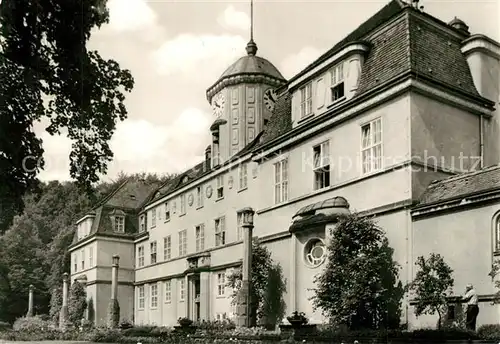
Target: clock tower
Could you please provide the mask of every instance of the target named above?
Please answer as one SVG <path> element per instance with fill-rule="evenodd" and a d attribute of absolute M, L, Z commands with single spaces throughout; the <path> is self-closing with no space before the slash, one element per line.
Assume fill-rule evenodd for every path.
<path fill-rule="evenodd" d="M 257 44 L 253 41 L 252 26 L 250 40 L 246 47 L 247 55 L 242 57 L 232 64 L 207 91 L 207 98 L 213 109 L 213 123 L 210 128 L 212 135 L 212 168 L 223 163 L 254 140 L 263 129 L 273 110 L 276 99 L 275 89 L 287 82 L 275 66 L 264 58 L 257 56 Z"/>

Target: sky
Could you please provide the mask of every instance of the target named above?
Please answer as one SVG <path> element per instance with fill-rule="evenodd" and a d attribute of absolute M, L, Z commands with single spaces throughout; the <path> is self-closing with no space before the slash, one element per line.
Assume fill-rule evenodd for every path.
<path fill-rule="evenodd" d="M 205 93 L 231 63 L 245 54 L 245 46 L 249 39 L 250 17 L 250 0 L 227 1 L 161 0 L 108 0 L 110 23 L 93 32 L 88 48 L 98 50 L 103 57 L 116 60 L 122 68 L 130 69 L 135 81 L 134 90 L 126 95 L 128 118 L 118 124 L 111 141 L 114 157 L 103 180 L 114 180 L 119 172 L 132 173 L 146 172 L 159 174 L 181 172 L 203 159 L 205 149 L 210 142 L 209 126 L 213 121 L 213 115 Z M 290 78 L 348 34 L 388 2 L 372 0 L 358 1 L 254 0 L 254 39 L 259 49 L 257 55 L 268 59 L 281 71 L 285 78 Z M 469 1 L 451 0 L 421 1 L 425 11 L 448 23 L 455 16 L 465 21 L 472 33 L 482 33 L 500 41 L 500 0 Z M 64 136 L 51 136 L 44 131 L 44 123 L 39 123 L 34 129 L 42 139 L 45 151 L 46 167 L 39 176 L 41 180 L 69 180 L 69 156 L 71 141 Z"/>

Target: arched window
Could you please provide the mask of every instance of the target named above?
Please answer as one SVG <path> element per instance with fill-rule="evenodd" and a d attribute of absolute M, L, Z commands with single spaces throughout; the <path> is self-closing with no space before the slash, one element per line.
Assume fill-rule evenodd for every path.
<path fill-rule="evenodd" d="M 500 253 L 500 213 L 496 213 L 494 217 L 493 218 L 493 251 L 496 253 Z"/>

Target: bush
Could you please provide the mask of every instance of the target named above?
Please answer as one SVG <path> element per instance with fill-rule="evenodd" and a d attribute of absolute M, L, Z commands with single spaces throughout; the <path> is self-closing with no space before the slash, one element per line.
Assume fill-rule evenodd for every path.
<path fill-rule="evenodd" d="M 23 317 L 19 318 L 14 322 L 13 326 L 13 330 L 17 331 L 28 332 L 26 333 L 42 332 L 48 330 L 49 328 L 53 328 L 53 324 L 47 320 L 43 320 L 43 318 L 39 316 L 32 317 Z"/>
<path fill-rule="evenodd" d="M 236 325 L 231 320 L 227 319 L 221 321 L 220 320 L 210 321 L 203 321 L 199 323 L 196 324 L 196 326 L 199 331 L 207 333 L 207 334 L 220 333 L 231 331 L 235 329 Z"/>
<path fill-rule="evenodd" d="M 152 331 L 156 329 L 156 327 L 154 326 L 137 326 L 129 328 L 128 328 L 121 331 L 121 334 L 126 337 L 147 337 L 154 336 L 154 332 Z"/>
<path fill-rule="evenodd" d="M 0 332 L 5 331 L 11 329 L 11 325 L 9 323 L 0 321 Z"/>
<path fill-rule="evenodd" d="M 489 324 L 487 325 L 483 325 L 478 328 L 477 333 L 478 337 L 482 339 L 489 340 L 499 340 L 500 338 L 500 325 L 498 324 Z"/>

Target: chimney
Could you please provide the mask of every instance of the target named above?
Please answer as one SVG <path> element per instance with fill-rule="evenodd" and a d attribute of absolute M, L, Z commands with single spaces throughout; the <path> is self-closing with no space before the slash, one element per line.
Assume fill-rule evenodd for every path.
<path fill-rule="evenodd" d="M 204 170 L 205 172 L 209 170 L 210 170 L 211 166 L 211 145 L 208 145 L 205 151 L 205 159 Z"/>

